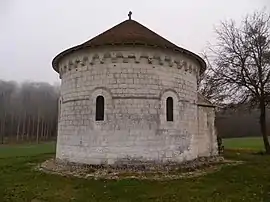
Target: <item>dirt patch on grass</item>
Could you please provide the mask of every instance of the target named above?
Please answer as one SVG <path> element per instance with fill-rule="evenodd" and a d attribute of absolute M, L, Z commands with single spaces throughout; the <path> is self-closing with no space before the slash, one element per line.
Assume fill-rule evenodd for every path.
<path fill-rule="evenodd" d="M 171 163 L 165 164 L 137 165 L 123 165 L 125 164 L 117 165 L 91 165 L 79 164 L 56 160 L 54 159 L 50 159 L 37 166 L 36 169 L 48 173 L 57 174 L 65 176 L 73 176 L 81 178 L 100 179 L 137 179 L 160 180 L 171 180 L 185 178 L 197 177 L 218 171 L 224 166 L 232 165 L 238 165 L 244 162 L 238 161 L 226 160 L 222 157 L 218 157 L 202 158 L 180 164 Z"/>

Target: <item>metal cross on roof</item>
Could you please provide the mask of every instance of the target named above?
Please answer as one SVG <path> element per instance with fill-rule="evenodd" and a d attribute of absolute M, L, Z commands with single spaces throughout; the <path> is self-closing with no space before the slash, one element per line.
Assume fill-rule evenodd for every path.
<path fill-rule="evenodd" d="M 132 12 L 130 10 L 128 15 L 129 19 L 130 21 L 131 19 Z"/>

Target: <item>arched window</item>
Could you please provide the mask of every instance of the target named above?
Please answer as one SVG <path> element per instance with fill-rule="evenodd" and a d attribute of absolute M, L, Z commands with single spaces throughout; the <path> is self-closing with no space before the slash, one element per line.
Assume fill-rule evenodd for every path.
<path fill-rule="evenodd" d="M 96 121 L 103 121 L 104 119 L 104 97 L 102 96 L 98 96 L 96 99 Z"/>
<path fill-rule="evenodd" d="M 166 115 L 167 121 L 173 121 L 173 99 L 172 97 L 168 97 L 166 101 Z"/>
<path fill-rule="evenodd" d="M 59 99 L 58 108 L 58 122 L 60 120 L 61 116 L 62 100 L 61 96 Z"/>

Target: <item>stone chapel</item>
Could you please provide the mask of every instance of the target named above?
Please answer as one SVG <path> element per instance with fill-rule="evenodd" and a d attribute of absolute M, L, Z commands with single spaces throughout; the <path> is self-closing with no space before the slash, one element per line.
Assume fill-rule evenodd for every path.
<path fill-rule="evenodd" d="M 84 43 L 68 49 L 57 55 L 53 60 L 52 65 L 55 71 L 59 73 L 61 80 L 61 90 L 59 102 L 58 132 L 56 158 L 71 162 L 87 164 L 94 164 L 149 163 L 163 163 L 174 162 L 179 163 L 205 156 L 213 156 L 218 154 L 216 132 L 214 123 L 215 119 L 215 110 L 213 105 L 198 93 L 197 81 L 206 68 L 206 63 L 202 58 L 190 51 L 176 45 L 132 19 L 130 14 L 128 19 Z"/>

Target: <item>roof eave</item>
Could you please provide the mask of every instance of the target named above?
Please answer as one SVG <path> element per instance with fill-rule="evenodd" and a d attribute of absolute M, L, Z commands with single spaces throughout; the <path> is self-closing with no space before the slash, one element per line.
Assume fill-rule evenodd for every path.
<path fill-rule="evenodd" d="M 57 56 L 56 55 L 52 61 L 52 65 L 54 70 L 58 73 L 59 73 L 58 64 L 60 59 L 66 55 L 78 50 L 85 48 L 97 47 L 104 46 L 102 43 L 102 45 L 98 45 L 92 46 L 94 45 L 87 45 L 81 44 L 76 46 L 75 46 L 65 50 L 65 51 L 60 52 Z M 206 69 L 206 64 L 204 60 L 198 55 L 194 53 L 183 48 L 178 47 L 174 48 L 168 47 L 162 47 L 156 46 L 156 47 L 169 49 L 175 51 L 186 54 L 195 58 L 199 63 L 201 67 L 200 70 L 200 74 L 202 74 Z M 109 45 L 114 45 L 112 46 L 121 45 L 127 45 L 127 43 L 123 43 L 117 44 L 119 43 L 115 43 L 113 44 L 106 44 Z M 153 47 L 153 45 L 149 44 L 140 44 L 143 45 L 148 45 Z M 136 42 L 132 44 L 136 46 Z M 130 42 L 129 44 L 131 44 Z"/>

